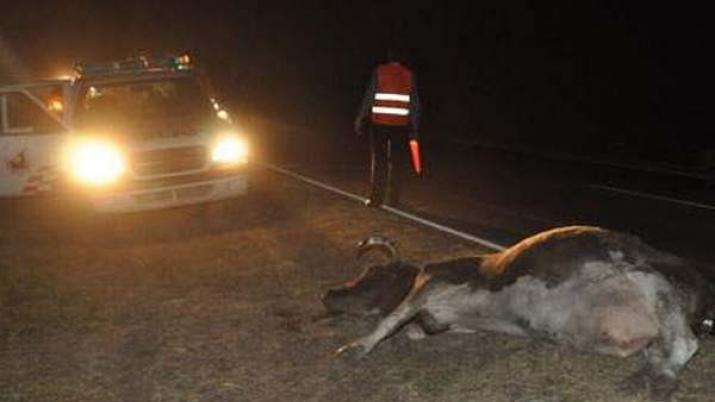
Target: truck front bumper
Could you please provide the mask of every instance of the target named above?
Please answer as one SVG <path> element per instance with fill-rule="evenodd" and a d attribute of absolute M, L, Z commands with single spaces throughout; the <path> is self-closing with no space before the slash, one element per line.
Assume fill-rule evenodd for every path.
<path fill-rule="evenodd" d="M 90 194 L 89 200 L 94 209 L 99 212 L 134 212 L 174 207 L 221 200 L 245 194 L 248 189 L 248 176 L 246 172 L 238 172 L 233 174 L 206 180 L 153 188 L 135 189 L 108 193 Z"/>

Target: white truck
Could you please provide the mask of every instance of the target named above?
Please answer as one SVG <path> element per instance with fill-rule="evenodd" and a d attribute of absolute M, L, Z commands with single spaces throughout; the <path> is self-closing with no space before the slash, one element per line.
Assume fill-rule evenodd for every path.
<path fill-rule="evenodd" d="M 68 191 L 72 194 L 81 193 L 98 212 L 130 212 L 206 202 L 233 197 L 247 192 L 249 150 L 246 138 L 239 133 L 226 112 L 211 95 L 208 87 L 187 55 L 157 58 L 137 57 L 115 62 L 76 65 L 74 79 L 49 81 L 0 88 L 0 197 L 24 196 L 53 191 Z"/>

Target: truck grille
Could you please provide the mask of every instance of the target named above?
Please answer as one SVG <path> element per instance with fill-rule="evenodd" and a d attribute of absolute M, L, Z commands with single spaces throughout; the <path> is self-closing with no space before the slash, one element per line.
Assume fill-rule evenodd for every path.
<path fill-rule="evenodd" d="M 150 176 L 168 174 L 173 174 L 201 169 L 205 166 L 207 157 L 205 147 L 201 146 L 192 146 L 188 147 L 172 148 L 139 152 L 134 154 L 132 160 L 132 170 L 138 176 Z"/>

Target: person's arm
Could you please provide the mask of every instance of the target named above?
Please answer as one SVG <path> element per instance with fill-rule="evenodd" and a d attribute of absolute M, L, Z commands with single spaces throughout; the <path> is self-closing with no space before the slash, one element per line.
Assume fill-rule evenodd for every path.
<path fill-rule="evenodd" d="M 354 123 L 354 127 L 355 131 L 358 135 L 362 134 L 365 121 L 369 117 L 375 94 L 376 82 L 376 74 L 374 71 L 372 74 L 370 83 L 364 94 L 363 98 L 358 114 Z"/>

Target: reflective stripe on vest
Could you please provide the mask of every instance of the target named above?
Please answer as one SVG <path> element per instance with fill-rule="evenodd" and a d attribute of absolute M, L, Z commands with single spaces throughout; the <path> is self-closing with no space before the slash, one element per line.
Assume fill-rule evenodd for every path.
<path fill-rule="evenodd" d="M 390 115 L 405 116 L 409 115 L 409 109 L 397 107 L 390 107 L 376 106 L 372 106 L 372 113 L 377 114 L 385 114 Z"/>
<path fill-rule="evenodd" d="M 409 121 L 412 86 L 412 75 L 411 71 L 397 63 L 389 63 L 378 66 L 376 70 L 376 91 L 373 102 L 371 118 L 374 123 L 382 125 L 401 126 L 408 125 Z"/>
<path fill-rule="evenodd" d="M 386 93 L 376 93 L 375 97 L 375 101 L 376 100 L 397 101 L 409 103 L 410 99 L 410 98 L 409 94 Z"/>

